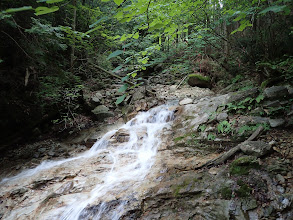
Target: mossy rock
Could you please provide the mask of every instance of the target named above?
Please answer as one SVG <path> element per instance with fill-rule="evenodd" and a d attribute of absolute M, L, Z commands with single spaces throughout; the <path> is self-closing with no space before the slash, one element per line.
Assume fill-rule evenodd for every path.
<path fill-rule="evenodd" d="M 202 88 L 210 88 L 211 86 L 211 81 L 210 77 L 206 76 L 204 76 L 197 74 L 190 74 L 188 77 L 188 84 L 193 87 L 196 86 Z"/>
<path fill-rule="evenodd" d="M 249 174 L 250 169 L 255 168 L 255 169 L 259 168 L 259 164 L 256 157 L 252 156 L 243 156 L 233 161 L 230 165 L 230 171 L 231 175 L 245 175 Z"/>

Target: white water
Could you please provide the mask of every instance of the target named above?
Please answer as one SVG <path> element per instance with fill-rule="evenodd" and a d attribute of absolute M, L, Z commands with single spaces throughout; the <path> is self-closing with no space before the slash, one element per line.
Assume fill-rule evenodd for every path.
<path fill-rule="evenodd" d="M 110 219 L 112 220 L 119 219 L 125 210 L 124 209 L 127 201 L 125 193 L 134 192 L 147 175 L 154 162 L 157 149 L 160 144 L 160 133 L 174 115 L 166 106 L 161 106 L 140 114 L 119 129 L 127 130 L 129 134 L 129 141 L 120 143 L 115 142 L 111 142 L 111 137 L 115 134 L 117 130 L 109 132 L 103 136 L 103 138 L 94 144 L 90 150 L 76 157 L 58 161 L 50 161 L 44 162 L 35 168 L 21 173 L 16 176 L 3 179 L 0 184 L 8 184 L 12 182 L 31 178 L 36 175 L 49 169 L 56 169 L 60 166 L 65 167 L 67 163 L 71 162 L 76 162 L 83 159 L 94 157 L 101 153 L 106 154 L 110 161 L 110 168 L 100 183 L 96 184 L 89 193 L 81 193 L 71 200 L 71 203 L 51 211 L 46 216 L 42 216 L 41 219 L 58 219 L 67 220 L 90 219 Z M 12 213 L 7 219 L 17 219 L 18 215 Z M 117 198 L 114 206 L 108 202 L 115 201 L 111 198 Z"/>

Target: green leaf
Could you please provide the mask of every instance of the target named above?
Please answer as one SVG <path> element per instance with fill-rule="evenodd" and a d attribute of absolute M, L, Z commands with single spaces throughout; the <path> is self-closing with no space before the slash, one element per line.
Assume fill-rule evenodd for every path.
<path fill-rule="evenodd" d="M 272 12 L 276 13 L 284 11 L 284 9 L 288 6 L 284 5 L 280 6 L 281 5 L 274 5 L 276 6 L 271 6 L 265 9 L 258 13 L 260 14 L 264 14 L 271 11 Z"/>
<path fill-rule="evenodd" d="M 121 50 L 117 50 L 115 51 L 108 56 L 107 60 L 111 59 L 112 58 L 116 57 L 123 53 L 123 51 Z"/>
<path fill-rule="evenodd" d="M 127 75 L 120 80 L 123 82 L 129 79 L 129 75 Z"/>
<path fill-rule="evenodd" d="M 136 32 L 133 36 L 134 39 L 138 39 L 139 37 L 139 32 Z"/>
<path fill-rule="evenodd" d="M 128 38 L 126 34 L 123 34 L 120 40 L 121 41 L 123 41 L 127 39 Z"/>
<path fill-rule="evenodd" d="M 121 3 L 125 0 L 114 0 L 114 1 L 118 6 L 122 4 Z"/>
<path fill-rule="evenodd" d="M 117 98 L 116 102 L 114 103 L 117 105 L 121 103 L 121 101 L 122 103 L 125 98 L 126 98 L 126 94 L 123 95 Z"/>
<path fill-rule="evenodd" d="M 120 65 L 113 70 L 111 71 L 114 72 L 115 72 L 119 70 L 124 66 L 122 65 Z"/>
<path fill-rule="evenodd" d="M 134 79 L 136 77 L 137 73 L 132 73 L 131 75 Z"/>
<path fill-rule="evenodd" d="M 4 62 L 4 60 L 0 59 L 0 63 Z"/>
<path fill-rule="evenodd" d="M 46 2 L 47 4 L 60 3 L 58 2 L 62 2 L 65 0 L 40 0 L 36 2 L 39 2 L 37 3 Z"/>
<path fill-rule="evenodd" d="M 264 99 L 264 95 L 260 94 L 262 95 L 260 95 L 256 98 L 256 102 L 259 103 Z"/>
<path fill-rule="evenodd" d="M 132 42 L 133 43 L 129 43 L 127 44 L 122 46 L 123 49 L 128 47 L 132 45 L 134 43 Z"/>
<path fill-rule="evenodd" d="M 102 21 L 109 19 L 107 18 L 109 17 L 105 16 L 101 18 L 89 26 L 89 28 L 91 28 L 98 24 Z"/>
<path fill-rule="evenodd" d="M 128 86 L 128 84 L 125 84 L 119 88 L 118 92 L 121 93 L 125 92 L 127 90 Z"/>
<path fill-rule="evenodd" d="M 22 11 L 31 10 L 33 9 L 32 6 L 25 6 L 17 8 L 12 8 L 5 10 L 5 13 L 10 13 Z"/>
<path fill-rule="evenodd" d="M 46 14 L 54 12 L 59 10 L 59 7 L 58 6 L 54 6 L 50 8 L 46 7 L 39 7 L 35 9 L 35 13 L 36 11 L 35 15 L 37 15 L 37 16 Z"/>

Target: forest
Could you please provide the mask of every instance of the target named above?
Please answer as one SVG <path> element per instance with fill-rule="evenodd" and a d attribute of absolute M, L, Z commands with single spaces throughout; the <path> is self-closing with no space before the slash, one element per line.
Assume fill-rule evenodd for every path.
<path fill-rule="evenodd" d="M 182 80 L 186 75 L 198 72 L 211 79 L 210 87 L 218 89 L 249 78 L 262 88 L 292 81 L 293 70 L 292 63 L 293 34 L 292 1 L 288 0 L 239 0 L 235 1 L 207 0 L 168 1 L 142 0 L 40 0 L 36 1 L 2 0 L 0 4 L 0 31 L 1 123 L 1 142 L 9 145 L 20 137 L 28 139 L 50 131 L 52 124 L 59 124 L 59 131 L 82 127 L 91 116 L 91 111 L 84 105 L 83 94 L 87 91 L 109 88 L 115 83 L 120 85 L 110 107 L 114 109 L 127 103 L 126 99 L 130 91 L 134 90 L 141 86 L 143 79 L 149 80 L 159 78 L 166 78 L 166 83 L 174 84 L 175 80 Z"/>
<path fill-rule="evenodd" d="M 29 219 L 95 220 L 176 219 L 212 220 L 216 219 L 259 220 L 293 220 L 293 0 L 25 0 L 0 0 L 0 219 L 24 220 Z"/>

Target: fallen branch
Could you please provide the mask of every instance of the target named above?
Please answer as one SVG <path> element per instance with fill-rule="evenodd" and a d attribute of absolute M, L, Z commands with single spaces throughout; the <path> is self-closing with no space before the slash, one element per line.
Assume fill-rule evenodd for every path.
<path fill-rule="evenodd" d="M 99 66 L 94 64 L 92 64 L 93 66 L 102 71 L 112 76 L 121 80 L 122 80 L 122 77 L 119 76 L 111 72 L 106 70 Z M 125 80 L 125 82 L 131 85 L 135 86 L 136 84 L 127 80 Z M 147 92 L 155 96 L 156 94 L 153 92 L 147 89 L 146 90 Z"/>
<path fill-rule="evenodd" d="M 195 170 L 197 170 L 206 167 L 210 168 L 211 167 L 216 166 L 223 163 L 228 159 L 234 155 L 239 151 L 240 151 L 240 145 L 242 144 L 238 144 L 237 146 L 222 154 L 216 158 L 212 160 L 211 160 L 206 163 L 195 168 Z M 257 137 L 258 137 L 260 133 L 264 130 L 263 126 L 259 126 L 257 130 L 245 141 L 244 142 L 248 141 L 252 141 L 253 140 Z"/>

